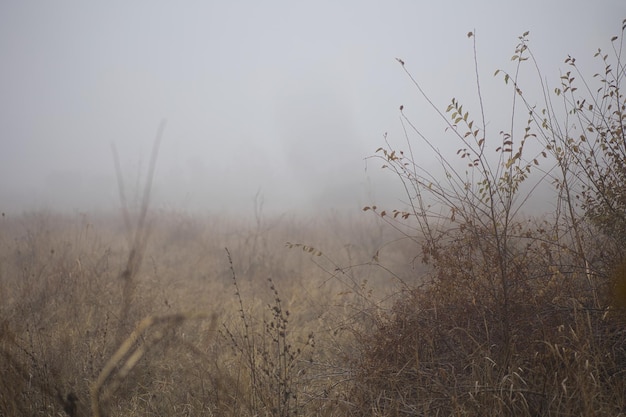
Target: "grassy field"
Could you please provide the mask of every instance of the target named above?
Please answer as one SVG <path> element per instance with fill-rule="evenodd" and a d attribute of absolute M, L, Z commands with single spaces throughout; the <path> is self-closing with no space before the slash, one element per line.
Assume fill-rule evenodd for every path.
<path fill-rule="evenodd" d="M 0 219 L 0 326 L 0 416 L 96 415 L 127 416 L 222 415 L 227 416 L 462 415 L 623 415 L 626 409 L 626 328 L 620 314 L 591 306 L 589 287 L 554 269 L 540 287 L 527 288 L 515 302 L 511 338 L 505 342 L 499 330 L 502 316 L 487 293 L 481 300 L 475 297 L 486 289 L 469 287 L 478 283 L 458 278 L 454 285 L 443 286 L 432 271 L 421 264 L 420 246 L 363 212 L 351 217 L 330 214 L 316 219 L 300 219 L 287 216 L 247 220 L 167 212 L 149 213 L 145 240 L 136 240 L 117 215 L 34 213 Z"/>
<path fill-rule="evenodd" d="M 2 218 L 0 222 L 0 268 L 2 381 L 0 385 L 0 415 L 58 415 L 66 407 L 69 415 L 89 415 L 95 395 L 102 415 L 241 415 L 346 414 L 353 406 L 349 396 L 361 347 L 356 336 L 368 331 L 393 294 L 414 282 L 418 275 L 411 264 L 414 246 L 395 238 L 373 218 L 357 212 L 357 219 L 330 214 L 320 219 L 271 218 L 241 219 L 192 216 L 180 213 L 151 213 L 146 241 L 138 243 L 118 215 L 68 215 L 40 212 Z M 374 256 L 390 268 L 381 268 Z"/>

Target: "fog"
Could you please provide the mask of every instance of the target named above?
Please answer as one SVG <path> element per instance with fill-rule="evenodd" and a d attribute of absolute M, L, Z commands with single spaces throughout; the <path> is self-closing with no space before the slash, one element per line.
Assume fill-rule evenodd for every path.
<path fill-rule="evenodd" d="M 380 169 L 380 160 L 365 159 L 384 143 L 385 132 L 391 143 L 404 144 L 398 106 L 430 137 L 444 136 L 444 125 L 414 89 L 396 58 L 400 58 L 442 111 L 454 96 L 475 107 L 476 97 L 472 42 L 465 34 L 476 30 L 477 51 L 490 124 L 506 123 L 501 97 L 511 97 L 501 80 L 492 76 L 497 68 L 513 69 L 510 59 L 519 35 L 530 30 L 531 46 L 546 78 L 556 85 L 568 53 L 583 67 L 593 68 L 593 54 L 599 47 L 608 48 L 610 36 L 618 35 L 626 10 L 624 0 L 593 2 L 583 0 L 506 2 L 482 0 L 471 2 L 375 1 L 319 1 L 311 2 L 289 1 L 120 1 L 98 2 L 68 1 L 3 1 L 0 5 L 0 210 L 7 212 L 46 208 L 57 210 L 87 210 L 115 208 L 120 205 L 111 143 L 115 144 L 131 204 L 145 180 L 157 128 L 163 119 L 166 123 L 154 178 L 153 208 L 249 212 L 260 196 L 267 211 L 356 210 L 367 204 L 394 204 L 404 197 L 394 176 Z M 424 166 L 435 163 L 425 158 Z"/>

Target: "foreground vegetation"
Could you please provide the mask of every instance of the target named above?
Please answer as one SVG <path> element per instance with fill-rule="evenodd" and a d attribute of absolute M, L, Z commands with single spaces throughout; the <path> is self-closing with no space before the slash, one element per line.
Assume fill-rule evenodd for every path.
<path fill-rule="evenodd" d="M 612 54 L 597 53 L 603 68 L 593 83 L 580 75 L 572 57 L 557 89 L 541 88 L 539 105 L 524 94 L 522 71 L 534 62 L 525 33 L 515 51 L 513 71 L 498 71 L 511 91 L 511 125 L 495 135 L 489 131 L 481 98 L 476 122 L 455 98 L 445 113 L 434 109 L 459 145 L 459 161 L 441 153 L 401 109 L 407 142 L 404 151 L 388 144 L 374 156 L 405 185 L 407 208 L 366 207 L 361 217 L 321 216 L 317 220 L 263 216 L 258 204 L 254 220 L 148 211 L 149 186 L 142 207 L 119 216 L 100 214 L 61 215 L 42 212 L 0 218 L 0 415 L 138 416 L 143 415 L 310 416 L 381 415 L 562 416 L 626 414 L 626 191 L 626 111 L 620 86 L 626 70 L 621 60 L 622 40 L 614 38 Z M 551 212 L 536 218 L 522 214 L 538 186 L 552 186 Z M 411 150 L 417 141 L 442 163 L 440 174 L 424 171 Z M 417 92 L 427 98 L 418 82 L 412 79 Z M 563 106 L 558 108 L 550 97 L 558 97 Z"/>
<path fill-rule="evenodd" d="M 415 271 L 411 267 L 394 271 L 372 267 L 374 254 L 395 264 L 410 256 L 411 246 L 399 241 L 380 249 L 380 242 L 394 239 L 372 219 L 357 222 L 334 215 L 313 221 L 261 218 L 251 223 L 233 219 L 191 216 L 179 213 L 153 213 L 146 247 L 134 247 L 120 216 L 68 215 L 40 212 L 1 218 L 1 344 L 0 415 L 54 415 L 75 403 L 78 415 L 90 415 L 92 397 L 97 393 L 101 415 L 279 415 L 306 414 L 327 408 L 329 416 L 349 408 L 347 385 L 355 377 L 349 365 L 360 349 L 354 336 L 373 322 L 368 316 L 384 305 L 372 295 L 397 292 Z M 327 249 L 332 258 L 308 246 L 297 244 L 302 239 Z M 143 256 L 141 266 L 132 270 L 133 257 Z M 355 266 L 342 271 L 339 264 Z"/>

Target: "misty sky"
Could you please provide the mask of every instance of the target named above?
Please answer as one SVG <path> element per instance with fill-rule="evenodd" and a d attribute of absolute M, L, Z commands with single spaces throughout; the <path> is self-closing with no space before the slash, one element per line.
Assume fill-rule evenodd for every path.
<path fill-rule="evenodd" d="M 510 97 L 501 80 L 491 77 L 497 68 L 512 69 L 511 57 L 519 35 L 529 29 L 531 45 L 546 77 L 556 84 L 565 56 L 574 55 L 581 66 L 590 65 L 597 47 L 608 48 L 611 35 L 618 35 L 626 9 L 625 0 L 513 1 L 263 1 L 5 1 L 0 1 L 0 211 L 46 208 L 87 210 L 119 206 L 111 144 L 115 142 L 129 193 L 133 195 L 137 183 L 144 180 L 156 131 L 162 118 L 167 121 L 155 177 L 154 206 L 179 209 L 249 210 L 258 191 L 268 210 L 288 211 L 304 207 L 355 208 L 389 198 L 402 198 L 390 175 L 380 171 L 380 162 L 364 159 L 382 145 L 385 131 L 393 143 L 403 143 L 398 107 L 402 104 L 410 118 L 430 136 L 443 135 L 444 126 L 416 93 L 395 57 L 399 57 L 441 110 L 455 97 L 475 105 L 475 91 L 472 43 L 465 34 L 476 29 L 478 55 L 486 96 L 489 121 L 497 125 L 502 103 L 492 97 Z"/>

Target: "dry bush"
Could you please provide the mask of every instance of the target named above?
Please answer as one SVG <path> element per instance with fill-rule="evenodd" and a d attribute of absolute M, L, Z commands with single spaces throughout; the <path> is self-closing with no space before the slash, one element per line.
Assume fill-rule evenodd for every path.
<path fill-rule="evenodd" d="M 448 117 L 435 108 L 450 133 L 461 143 L 457 154 L 466 167 L 459 168 L 401 112 L 409 149 L 380 148 L 376 154 L 404 185 L 410 205 L 406 210 L 384 210 L 374 206 L 365 208 L 394 226 L 409 223 L 424 240 L 422 246 L 423 260 L 433 268 L 429 282 L 404 292 L 388 315 L 382 316 L 373 331 L 360 333 L 363 349 L 356 365 L 353 412 L 362 415 L 560 415 L 617 415 L 625 412 L 626 335 L 620 297 L 615 295 L 624 284 L 615 268 L 624 255 L 622 226 L 624 215 L 622 196 L 626 158 L 623 123 L 626 112 L 620 87 L 624 71 L 620 41 L 614 51 L 614 70 L 607 55 L 599 54 L 605 66 L 597 95 L 583 80 L 592 97 L 587 100 L 577 95 L 573 75 L 567 72 L 555 94 L 564 98 L 565 118 L 562 125 L 543 85 L 546 110 L 540 111 L 523 95 L 519 77 L 526 60 L 535 63 L 525 33 L 515 51 L 513 73 L 498 71 L 513 88 L 511 126 L 494 140 L 488 129 L 478 80 L 479 120 L 475 122 L 456 98 L 447 109 Z M 532 191 L 546 179 L 554 186 L 554 212 L 539 219 L 521 216 L 526 203 L 532 199 Z M 413 132 L 441 163 L 441 176 L 421 168 L 407 132 Z M 528 115 L 518 132 L 518 102 Z M 407 71 L 418 92 L 432 105 L 430 99 Z M 575 67 L 575 60 L 570 57 L 565 62 Z"/>
<path fill-rule="evenodd" d="M 511 340 L 507 359 L 501 350 L 507 345 L 502 336 L 501 306 L 491 301 L 489 292 L 472 291 L 462 284 L 451 286 L 449 281 L 441 281 L 409 292 L 395 305 L 391 314 L 380 322 L 375 332 L 364 335 L 361 361 L 357 367 L 361 372 L 354 392 L 360 409 L 379 412 L 383 415 L 422 414 L 429 415 L 590 415 L 614 415 L 623 411 L 626 404 L 623 397 L 626 365 L 626 335 L 623 317 L 607 315 L 606 311 L 585 307 L 575 297 L 561 298 L 552 295 L 567 293 L 589 295 L 584 278 L 579 278 L 578 288 L 572 288 L 575 277 L 561 277 L 541 296 L 516 298 L 510 307 L 511 321 Z"/>

